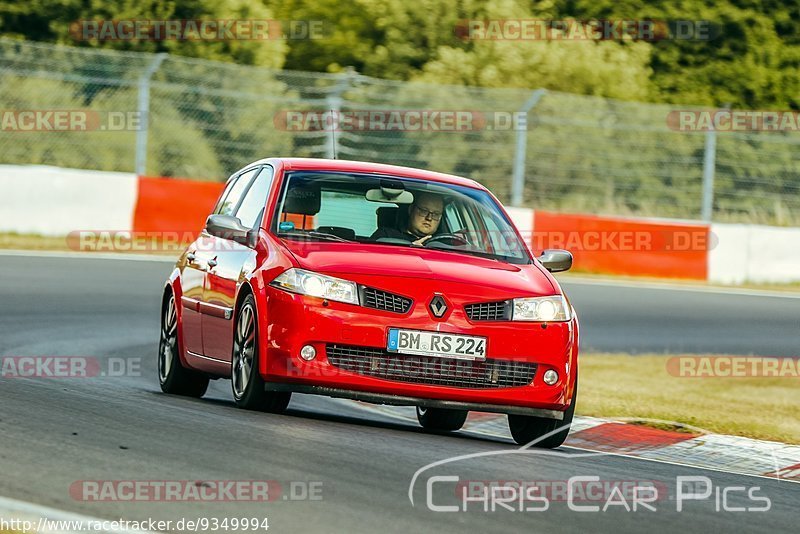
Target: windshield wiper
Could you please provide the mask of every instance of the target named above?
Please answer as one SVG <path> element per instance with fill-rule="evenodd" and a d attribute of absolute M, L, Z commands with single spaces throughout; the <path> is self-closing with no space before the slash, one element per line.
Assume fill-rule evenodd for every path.
<path fill-rule="evenodd" d="M 283 232 L 279 233 L 280 236 L 295 237 L 303 238 L 308 237 L 338 242 L 354 243 L 355 242 L 329 233 L 314 231 L 292 231 L 288 232 Z"/>
<path fill-rule="evenodd" d="M 478 257 L 503 263 L 518 264 L 530 264 L 531 262 L 527 260 L 513 256 L 507 256 L 499 254 L 491 253 L 475 249 L 467 249 L 445 246 L 431 246 L 426 249 L 468 255 Z"/>
<path fill-rule="evenodd" d="M 412 248 L 416 250 L 433 250 L 479 257 L 503 263 L 518 264 L 529 264 L 532 262 L 524 258 L 494 254 L 477 250 L 463 249 L 447 247 L 428 247 L 416 245 L 401 239 L 394 239 L 390 241 L 385 241 L 381 238 L 370 242 L 376 244 Z"/>

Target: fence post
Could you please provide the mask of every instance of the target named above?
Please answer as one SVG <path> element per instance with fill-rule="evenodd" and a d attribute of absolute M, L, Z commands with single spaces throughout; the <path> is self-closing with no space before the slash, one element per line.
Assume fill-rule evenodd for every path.
<path fill-rule="evenodd" d="M 516 133 L 516 144 L 511 187 L 511 206 L 518 207 L 522 207 L 525 181 L 525 170 L 527 138 L 527 115 L 538 103 L 546 93 L 546 89 L 537 89 L 531 95 L 519 111 L 520 121 L 516 124 L 517 128 Z"/>
<path fill-rule="evenodd" d="M 327 110 L 331 115 L 330 120 L 331 130 L 326 140 L 326 158 L 331 159 L 335 159 L 338 155 L 338 138 L 336 130 L 339 123 L 339 115 L 343 101 L 342 95 L 350 86 L 351 80 L 355 74 L 353 67 L 347 67 L 342 77 L 337 83 L 330 94 L 326 97 Z"/>
<path fill-rule="evenodd" d="M 711 222 L 713 214 L 714 184 L 715 172 L 716 148 L 716 132 L 712 125 L 706 133 L 705 138 L 703 169 L 703 177 L 702 200 L 701 216 L 703 221 Z"/>
<path fill-rule="evenodd" d="M 138 102 L 139 126 L 136 135 L 135 171 L 138 176 L 143 176 L 146 172 L 148 131 L 149 125 L 150 89 L 150 80 L 161 64 L 169 54 L 163 53 L 159 53 L 153 59 L 148 67 L 138 80 Z"/>

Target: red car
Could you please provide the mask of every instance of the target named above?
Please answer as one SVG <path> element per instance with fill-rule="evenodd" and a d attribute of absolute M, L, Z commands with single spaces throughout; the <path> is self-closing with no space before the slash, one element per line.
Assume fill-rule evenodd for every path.
<path fill-rule="evenodd" d="M 180 257 L 164 289 L 158 369 L 162 391 L 201 398 L 211 379 L 230 378 L 236 406 L 279 413 L 287 408 L 292 391 L 387 404 L 416 406 L 420 425 L 434 431 L 458 431 L 470 410 L 508 414 L 510 431 L 517 442 L 552 448 L 563 443 L 574 412 L 577 387 L 578 321 L 575 312 L 550 272 L 569 269 L 573 259 L 567 251 L 549 250 L 534 258 L 498 200 L 483 186 L 470 179 L 416 169 L 352 161 L 286 158 L 261 160 L 244 167 L 229 180 L 202 233 Z"/>

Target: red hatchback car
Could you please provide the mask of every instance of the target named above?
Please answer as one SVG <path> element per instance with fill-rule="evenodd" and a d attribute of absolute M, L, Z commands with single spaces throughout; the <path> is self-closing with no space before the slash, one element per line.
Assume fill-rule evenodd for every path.
<path fill-rule="evenodd" d="M 180 257 L 164 289 L 158 369 L 161 388 L 164 392 L 199 397 L 205 393 L 210 379 L 230 377 L 235 404 L 244 408 L 278 412 L 286 410 L 292 391 L 386 404 L 415 406 L 422 427 L 437 431 L 455 431 L 463 426 L 469 410 L 505 413 L 515 441 L 553 448 L 563 443 L 574 412 L 577 387 L 578 319 L 551 272 L 569 269 L 573 259 L 567 251 L 549 250 L 534 259 L 497 198 L 474 180 L 415 169 L 352 161 L 289 158 L 259 160 L 231 176 L 201 235 Z"/>

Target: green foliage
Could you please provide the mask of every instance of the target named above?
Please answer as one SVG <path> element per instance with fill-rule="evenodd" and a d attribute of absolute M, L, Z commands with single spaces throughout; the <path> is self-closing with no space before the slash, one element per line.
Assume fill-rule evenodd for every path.
<path fill-rule="evenodd" d="M 132 88 L 120 88 L 98 92 L 88 109 L 83 93 L 85 88 L 82 84 L 66 84 L 62 81 L 5 76 L 0 81 L 0 99 L 9 110 L 85 110 L 90 118 L 86 121 L 90 126 L 87 131 L 5 131 L 0 138 L 0 163 L 35 163 L 87 169 L 129 171 L 133 168 L 136 131 L 132 129 L 117 131 L 102 131 L 91 127 L 91 123 L 102 124 L 108 112 L 135 111 L 136 90 Z M 201 130 L 185 122 L 176 109 L 166 106 L 153 112 L 149 134 L 151 147 L 157 146 L 160 150 L 151 150 L 150 169 L 155 173 L 179 176 L 221 178 L 224 174 L 211 146 Z"/>
<path fill-rule="evenodd" d="M 465 12 L 458 0 L 417 0 L 413 2 L 398 0 L 354 0 L 349 2 L 306 0 L 269 0 L 268 3 L 281 20 L 323 20 L 326 27 L 325 38 L 291 42 L 286 65 L 290 69 L 336 72 L 347 66 L 352 66 L 361 74 L 390 79 L 407 79 L 434 57 L 439 46 L 456 42 L 454 27 Z"/>
<path fill-rule="evenodd" d="M 740 109 L 800 109 L 800 2 L 772 0 L 760 2 L 745 0 L 721 0 L 717 2 L 657 0 L 645 3 L 635 0 L 557 0 L 553 3 L 561 16 L 572 16 L 582 19 L 650 19 L 662 21 L 708 21 L 712 29 L 710 39 L 683 40 L 667 39 L 652 44 L 653 97 L 656 101 L 672 103 L 719 106 L 727 104 Z"/>
<path fill-rule="evenodd" d="M 132 132 L 68 131 L 61 132 L 45 131 L 3 131 L 0 140 L 0 163 L 35 163 L 77 168 L 88 168 L 106 170 L 128 170 L 133 157 L 132 145 L 134 141 Z M 69 87 L 60 81 L 25 78 L 5 74 L 0 80 L 0 100 L 6 109 L 23 111 L 40 109 L 67 110 L 85 109 L 78 85 Z M 114 97 L 107 93 L 110 98 L 103 97 L 97 100 L 98 109 Z M 117 95 L 117 101 L 123 95 Z"/>
<path fill-rule="evenodd" d="M 271 11 L 258 1 L 248 0 L 176 0 L 165 2 L 157 0 L 44 0 L 0 0 L 0 33 L 7 37 L 15 37 L 78 46 L 147 52 L 166 52 L 172 54 L 278 68 L 283 66 L 287 45 L 280 39 L 203 41 L 199 40 L 110 40 L 84 39 L 76 29 L 78 21 L 129 21 L 262 19 L 273 19 Z"/>
<path fill-rule="evenodd" d="M 657 0 L 645 3 L 638 0 L 552 0 L 533 2 L 525 0 L 356 0 L 345 2 L 336 0 L 143 0 L 0 0 L 0 35 L 83 46 L 157 52 L 263 66 L 335 73 L 350 65 L 364 75 L 397 80 L 413 80 L 493 87 L 541 88 L 624 99 L 754 109 L 799 109 L 800 101 L 800 2 L 775 0 L 722 0 L 714 3 L 701 0 Z M 461 21 L 479 19 L 532 19 L 708 21 L 712 24 L 711 40 L 691 40 L 572 42 L 461 40 L 455 31 Z M 150 20 L 177 19 L 277 19 L 283 21 L 321 21 L 324 35 L 309 39 L 202 41 L 77 41 L 70 32 L 71 24 L 81 19 Z"/>
<path fill-rule="evenodd" d="M 0 0 L 0 36 L 61 43 L 81 47 L 57 50 L 34 45 L 1 47 L 0 101 L 6 109 L 49 109 L 136 110 L 137 80 L 154 56 L 133 54 L 88 54 L 90 48 L 170 54 L 153 78 L 147 173 L 220 180 L 244 162 L 268 155 L 325 156 L 327 131 L 287 131 L 275 125 L 275 117 L 286 110 L 326 110 L 333 87 L 344 83 L 344 76 L 297 72 L 340 73 L 350 66 L 370 78 L 352 76 L 341 96 L 343 109 L 471 110 L 486 114 L 518 111 L 536 87 L 549 91 L 529 115 L 525 201 L 542 209 L 698 218 L 705 135 L 676 132 L 666 126 L 666 116 L 674 106 L 729 106 L 735 109 L 800 109 L 800 4 L 797 0 L 653 0 L 415 0 L 169 0 Z M 719 134 L 715 184 L 715 218 L 795 225 L 800 221 L 800 164 L 795 136 L 788 134 Z M 502 200 L 507 201 L 516 139 L 514 130 L 479 129 L 468 132 L 405 131 L 338 133 L 339 156 L 423 167 L 470 176 L 490 186 Z M 323 23 L 323 34 L 304 39 L 205 41 L 119 41 L 75 40 L 70 24 L 81 19 L 273 19 Z M 709 21 L 711 39 L 615 40 L 596 41 L 466 40 L 457 30 L 468 20 L 607 20 Z M 135 132 L 0 133 L 0 160 L 131 171 Z"/>
<path fill-rule="evenodd" d="M 162 175 L 215 179 L 225 178 L 247 162 L 271 155 L 289 153 L 292 145 L 291 134 L 273 128 L 273 117 L 297 97 L 294 92 L 276 78 L 276 72 L 229 64 L 218 64 L 170 56 L 153 78 L 153 87 L 151 91 L 151 123 L 153 128 L 149 146 L 149 164 L 155 173 Z M 195 143 L 176 144 L 174 140 L 182 137 Z M 208 161 L 194 156 L 195 151 L 207 156 Z"/>

